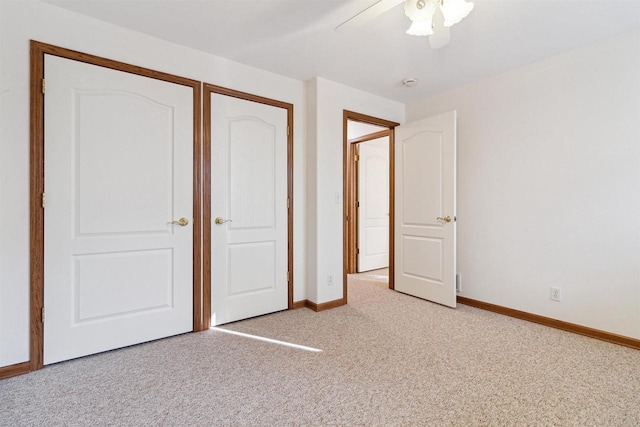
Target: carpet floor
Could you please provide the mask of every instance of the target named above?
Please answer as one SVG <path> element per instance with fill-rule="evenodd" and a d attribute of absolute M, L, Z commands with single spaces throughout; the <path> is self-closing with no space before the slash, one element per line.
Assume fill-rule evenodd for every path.
<path fill-rule="evenodd" d="M 388 290 L 386 281 L 374 275 L 349 277 L 349 305 L 318 313 L 305 309 L 279 312 L 195 334 L 187 334 L 49 366 L 42 370 L 0 381 L 0 426 L 95 426 L 100 425 L 261 426 L 640 426 L 640 351 L 584 337 L 462 305 L 454 310 Z M 269 338 L 277 341 L 264 341 L 250 336 Z"/>

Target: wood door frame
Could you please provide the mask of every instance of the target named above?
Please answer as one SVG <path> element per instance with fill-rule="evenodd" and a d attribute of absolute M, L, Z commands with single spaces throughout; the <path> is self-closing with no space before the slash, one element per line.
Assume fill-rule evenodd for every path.
<path fill-rule="evenodd" d="M 30 352 L 29 367 L 31 371 L 43 368 L 44 329 L 41 315 L 44 303 L 44 210 L 42 206 L 42 195 L 44 191 L 44 119 L 45 115 L 43 86 L 45 58 L 46 54 L 176 84 L 191 87 L 193 91 L 193 278 L 193 331 L 202 330 L 201 246 L 201 139 L 200 135 L 201 123 L 200 107 L 201 103 L 201 82 L 194 80 L 56 46 L 32 40 L 30 44 Z"/>
<path fill-rule="evenodd" d="M 247 93 L 207 83 L 203 83 L 203 90 L 203 206 L 203 290 L 203 330 L 211 327 L 211 172 L 211 94 L 218 94 L 279 108 L 285 109 L 287 113 L 287 186 L 288 208 L 288 252 L 287 256 L 288 272 L 288 301 L 287 305 L 289 310 L 296 308 L 293 301 L 294 270 L 293 259 L 293 214 L 294 210 L 293 185 L 293 134 L 294 128 L 293 123 L 294 117 L 293 104 Z"/>
<path fill-rule="evenodd" d="M 363 143 L 384 137 L 390 137 L 390 129 L 381 131 L 348 140 L 349 148 L 349 157 L 348 161 L 351 163 L 352 179 L 352 183 L 347 199 L 349 210 L 349 218 L 353 218 L 353 221 L 348 221 L 348 243 L 349 247 L 348 252 L 348 262 L 347 271 L 349 274 L 357 272 L 357 261 L 359 237 L 358 228 L 358 216 L 359 172 L 355 158 L 358 153 L 359 148 L 358 144 Z"/>
<path fill-rule="evenodd" d="M 394 290 L 394 226 L 394 181 L 395 143 L 394 139 L 395 133 L 395 128 L 399 123 L 378 118 L 347 110 L 343 110 L 343 192 L 345 200 L 343 206 L 343 299 L 346 305 L 348 296 L 347 283 L 347 275 L 356 271 L 355 264 L 357 237 L 356 223 L 354 219 L 356 214 L 356 164 L 354 156 L 355 144 L 366 141 L 369 136 L 377 135 L 373 139 L 388 135 L 389 139 L 389 288 Z M 388 128 L 381 135 L 377 133 L 360 138 L 348 139 L 348 121 L 360 122 Z"/>

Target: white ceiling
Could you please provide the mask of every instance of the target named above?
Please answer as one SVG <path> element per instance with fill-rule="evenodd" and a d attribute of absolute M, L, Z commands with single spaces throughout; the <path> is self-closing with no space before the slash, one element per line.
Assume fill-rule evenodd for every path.
<path fill-rule="evenodd" d="M 475 7 L 468 17 L 451 28 L 451 43 L 440 50 L 431 50 L 427 38 L 405 35 L 409 23 L 401 4 L 360 27 L 344 32 L 335 32 L 335 27 L 377 0 L 47 0 L 43 0 L 48 3 L 176 43 L 300 80 L 307 80 L 318 76 L 404 103 L 521 65 L 624 32 L 640 28 L 640 0 L 475 0 Z M 416 77 L 419 82 L 415 88 L 404 88 L 400 82 L 404 77 Z"/>

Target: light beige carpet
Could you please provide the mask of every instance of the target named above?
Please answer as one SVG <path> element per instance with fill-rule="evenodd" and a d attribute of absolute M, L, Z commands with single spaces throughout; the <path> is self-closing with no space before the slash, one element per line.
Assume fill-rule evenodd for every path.
<path fill-rule="evenodd" d="M 385 281 L 350 278 L 349 305 L 319 313 L 304 309 L 277 313 L 228 325 L 226 329 L 298 344 L 322 350 L 314 352 L 216 331 L 189 334 L 50 366 L 31 374 L 0 381 L 0 426 L 38 425 L 231 425 L 286 426 L 290 425 L 433 426 L 640 426 L 640 351 L 630 349 L 465 306 L 453 310 L 388 290 Z"/>

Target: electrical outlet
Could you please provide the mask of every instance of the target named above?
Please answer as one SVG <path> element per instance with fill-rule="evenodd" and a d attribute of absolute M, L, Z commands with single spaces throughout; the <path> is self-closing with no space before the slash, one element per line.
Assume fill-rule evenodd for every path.
<path fill-rule="evenodd" d="M 561 289 L 557 287 L 550 287 L 550 298 L 551 300 L 560 302 L 561 300 Z"/>
<path fill-rule="evenodd" d="M 327 285 L 329 286 L 333 286 L 333 277 L 332 275 L 328 275 L 327 280 Z"/>
<path fill-rule="evenodd" d="M 456 288 L 456 292 L 460 293 L 461 291 L 461 273 L 457 273 L 456 276 L 456 284 L 455 282 Z"/>

